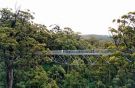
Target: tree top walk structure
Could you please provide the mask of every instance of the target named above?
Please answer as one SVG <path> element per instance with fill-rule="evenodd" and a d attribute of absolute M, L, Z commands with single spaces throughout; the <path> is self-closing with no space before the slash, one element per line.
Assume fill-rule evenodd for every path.
<path fill-rule="evenodd" d="M 91 64 L 92 64 L 99 60 L 103 60 L 102 57 L 103 56 L 110 56 L 112 55 L 117 51 L 113 49 L 92 49 L 90 50 L 51 50 L 46 53 L 46 55 L 50 57 L 53 62 L 63 64 L 68 64 L 72 63 L 72 61 L 79 59 L 81 59 L 86 62 L 88 62 L 89 59 L 90 63 Z M 124 59 L 128 61 L 129 62 L 133 62 L 127 57 L 129 56 L 125 53 L 121 54 L 126 58 Z M 109 63 L 107 60 L 103 62 L 108 63 Z"/>
<path fill-rule="evenodd" d="M 50 56 L 51 60 L 56 63 L 65 64 L 69 64 L 73 62 L 75 60 L 80 59 L 87 63 L 87 62 L 91 62 L 88 64 L 93 64 L 97 62 L 98 60 L 102 58 L 102 56 L 109 56 L 113 54 L 114 50 L 104 49 L 92 49 L 90 50 L 51 50 L 47 52 L 47 55 Z M 108 62 L 104 61 L 107 63 L 110 63 Z"/>
<path fill-rule="evenodd" d="M 81 56 L 86 55 L 96 56 L 103 55 L 111 55 L 114 51 L 115 50 L 103 49 L 94 49 L 90 50 L 52 50 L 47 53 L 47 54 L 52 55 L 83 55 Z"/>

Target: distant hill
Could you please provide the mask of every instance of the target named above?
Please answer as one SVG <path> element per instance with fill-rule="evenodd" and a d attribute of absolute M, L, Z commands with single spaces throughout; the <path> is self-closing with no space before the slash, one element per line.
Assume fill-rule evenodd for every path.
<path fill-rule="evenodd" d="M 94 37 L 95 38 L 99 40 L 108 40 L 109 41 L 110 40 L 111 42 L 112 38 L 110 36 L 106 35 L 100 35 L 92 34 L 88 34 L 86 35 L 81 35 L 81 38 L 85 39 L 89 39 Z"/>

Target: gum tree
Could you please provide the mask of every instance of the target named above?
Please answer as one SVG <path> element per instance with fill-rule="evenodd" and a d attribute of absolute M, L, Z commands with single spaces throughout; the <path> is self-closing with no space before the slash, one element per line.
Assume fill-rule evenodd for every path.
<path fill-rule="evenodd" d="M 41 33 L 46 31 L 44 30 L 40 30 L 42 29 L 41 26 L 35 25 L 32 21 L 34 18 L 31 14 L 29 10 L 27 11 L 23 11 L 19 10 L 15 12 L 14 13 L 11 9 L 7 9 L 3 8 L 5 9 L 0 10 L 0 36 L 1 34 L 0 41 L 0 50 L 1 58 L 5 64 L 6 68 L 6 77 L 7 83 L 6 83 L 7 88 L 13 88 L 14 76 L 14 68 L 16 67 L 20 68 L 31 67 L 33 68 L 34 67 L 38 64 L 41 63 L 41 58 L 44 59 L 43 53 L 45 53 L 44 43 L 45 37 L 44 39 L 41 35 L 43 34 Z M 40 37 L 41 38 L 42 37 L 42 41 L 41 41 Z"/>

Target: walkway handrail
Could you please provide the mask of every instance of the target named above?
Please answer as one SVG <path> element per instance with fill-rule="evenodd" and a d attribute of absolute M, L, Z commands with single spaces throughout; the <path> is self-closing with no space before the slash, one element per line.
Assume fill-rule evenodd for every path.
<path fill-rule="evenodd" d="M 104 54 L 102 53 L 106 54 L 111 53 L 114 51 L 110 49 L 92 49 L 90 50 L 52 50 L 47 53 L 50 54 L 54 54 L 52 55 L 63 54 Z"/>

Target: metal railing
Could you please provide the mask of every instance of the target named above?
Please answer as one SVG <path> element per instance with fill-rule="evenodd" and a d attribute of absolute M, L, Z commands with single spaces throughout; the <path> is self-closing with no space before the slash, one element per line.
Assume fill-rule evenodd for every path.
<path fill-rule="evenodd" d="M 104 49 L 93 49 L 89 50 L 52 50 L 48 52 L 48 54 L 55 55 L 95 55 L 108 54 L 112 54 L 110 53 L 114 52 L 114 50 Z"/>

